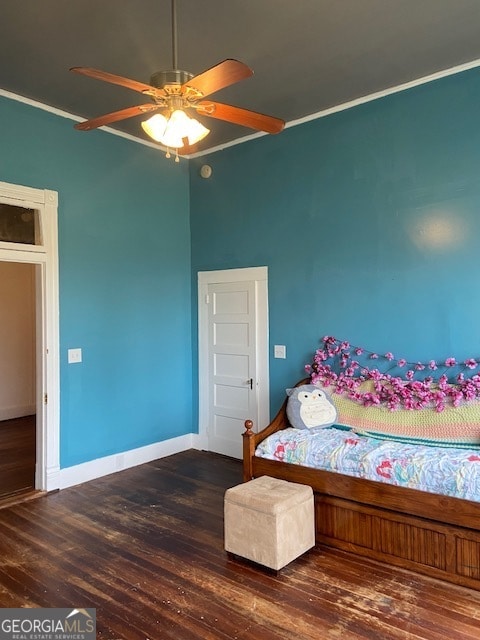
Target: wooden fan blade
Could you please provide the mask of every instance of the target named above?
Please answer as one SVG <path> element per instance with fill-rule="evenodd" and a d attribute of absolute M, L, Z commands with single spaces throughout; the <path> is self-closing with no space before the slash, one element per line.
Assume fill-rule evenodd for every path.
<path fill-rule="evenodd" d="M 216 102 L 205 101 L 198 103 L 195 107 L 199 114 L 222 120 L 269 133 L 274 134 L 281 132 L 285 126 L 285 122 L 281 119 L 259 113 L 249 110 L 229 105 Z"/>
<path fill-rule="evenodd" d="M 227 59 L 222 62 L 194 77 L 182 85 L 182 92 L 189 88 L 199 91 L 204 97 L 217 91 L 249 77 L 253 75 L 253 71 L 245 64 L 234 59 Z"/>
<path fill-rule="evenodd" d="M 116 84 L 124 87 L 144 94 L 153 96 L 157 95 L 164 96 L 165 92 L 161 89 L 158 89 L 148 84 L 143 83 L 120 76 L 99 70 L 87 67 L 72 67 L 70 71 L 110 83 Z"/>
<path fill-rule="evenodd" d="M 91 119 L 74 125 L 74 129 L 85 131 L 91 130 L 114 122 L 157 110 L 161 107 L 152 103 L 131 107 Z"/>
<path fill-rule="evenodd" d="M 184 156 L 192 154 L 198 151 L 198 144 L 190 145 L 188 143 L 188 137 L 183 140 L 184 144 L 183 147 L 178 148 L 177 152 L 179 156 Z"/>

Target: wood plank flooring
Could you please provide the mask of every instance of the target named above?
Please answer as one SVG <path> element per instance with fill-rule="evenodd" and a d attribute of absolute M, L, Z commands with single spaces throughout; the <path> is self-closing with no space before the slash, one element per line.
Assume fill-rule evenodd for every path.
<path fill-rule="evenodd" d="M 36 435 L 35 415 L 0 421 L 0 498 L 23 492 L 33 491 L 35 483 Z"/>
<path fill-rule="evenodd" d="M 330 640 L 334 639 L 403 640 L 478 640 L 480 636 L 480 593 L 354 557 L 339 551 L 316 547 L 276 575 L 246 562 L 229 560 L 223 549 L 223 498 L 225 489 L 241 482 L 241 466 L 238 461 L 206 452 L 188 451 L 88 483 L 0 510 L 0 607 L 95 607 L 97 611 L 97 637 L 106 640 Z"/>

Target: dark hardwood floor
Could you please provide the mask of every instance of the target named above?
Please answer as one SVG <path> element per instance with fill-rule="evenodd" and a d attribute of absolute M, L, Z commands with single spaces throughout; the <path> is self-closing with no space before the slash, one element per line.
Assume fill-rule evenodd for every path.
<path fill-rule="evenodd" d="M 480 593 L 361 559 L 339 551 L 316 547 L 276 575 L 243 561 L 229 561 L 223 549 L 223 500 L 225 489 L 241 482 L 240 462 L 206 452 L 190 451 L 0 510 L 0 607 L 95 607 L 97 611 L 97 637 L 107 640 L 270 640 L 289 639 L 308 640 L 353 639 L 386 640 L 478 640 L 480 636 Z"/>
<path fill-rule="evenodd" d="M 0 499 L 15 494 L 28 492 L 33 490 L 35 484 L 36 432 L 35 415 L 0 421 Z"/>

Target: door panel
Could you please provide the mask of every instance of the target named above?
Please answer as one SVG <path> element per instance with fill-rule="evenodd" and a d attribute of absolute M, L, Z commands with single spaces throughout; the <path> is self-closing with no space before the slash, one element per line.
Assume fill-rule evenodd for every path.
<path fill-rule="evenodd" d="M 213 344 L 221 351 L 224 347 L 229 351 L 234 347 L 247 347 L 249 342 L 249 326 L 245 323 L 228 322 L 226 318 L 223 322 L 215 321 L 214 326 Z"/>
<path fill-rule="evenodd" d="M 242 377 L 246 379 L 249 377 L 249 359 L 247 355 L 214 353 L 214 373 L 216 376 L 233 377 Z"/>
<path fill-rule="evenodd" d="M 209 437 L 209 441 L 212 440 L 212 446 L 215 446 L 219 453 L 233 457 L 239 457 L 234 455 L 235 451 L 234 449 L 232 453 L 232 443 L 236 443 L 239 438 L 239 436 L 244 430 L 243 426 L 244 422 L 244 418 L 236 418 L 221 415 L 217 413 L 214 417 L 214 424 Z"/>
<path fill-rule="evenodd" d="M 215 291 L 213 301 L 214 311 L 214 315 L 229 314 L 233 316 L 241 314 L 248 314 L 249 304 L 249 297 L 247 291 L 230 291 L 224 290 L 222 291 Z"/>
<path fill-rule="evenodd" d="M 237 414 L 241 417 L 250 407 L 249 398 L 250 392 L 250 388 L 241 388 L 228 384 L 217 381 L 214 386 L 214 406 L 217 415 L 220 412 L 229 412 L 231 416 Z M 241 384 L 244 384 L 242 380 Z"/>

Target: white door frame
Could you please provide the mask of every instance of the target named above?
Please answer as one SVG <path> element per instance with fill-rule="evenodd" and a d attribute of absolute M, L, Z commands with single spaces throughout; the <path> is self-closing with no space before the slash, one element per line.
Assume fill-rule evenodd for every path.
<path fill-rule="evenodd" d="M 58 480 L 60 465 L 59 416 L 59 306 L 58 283 L 58 234 L 57 227 L 58 205 L 58 193 L 50 190 L 43 190 L 0 182 L 0 202 L 34 209 L 40 211 L 40 220 L 43 243 L 39 246 L 16 243 L 0 242 L 0 261 L 25 263 L 39 265 L 36 277 L 36 306 L 37 324 L 36 341 L 37 345 L 36 386 L 37 440 L 36 457 L 35 488 L 39 490 L 52 490 L 58 488 Z"/>
<path fill-rule="evenodd" d="M 257 369 L 257 384 L 256 388 L 257 398 L 258 424 L 254 424 L 254 429 L 258 430 L 269 424 L 270 420 L 269 377 L 269 335 L 268 312 L 268 268 L 265 266 L 213 271 L 198 272 L 198 347 L 199 369 L 199 447 L 208 450 L 209 392 L 208 386 L 209 374 L 208 343 L 208 306 L 205 301 L 208 293 L 208 286 L 211 284 L 252 281 L 256 282 L 257 333 L 256 337 Z"/>

